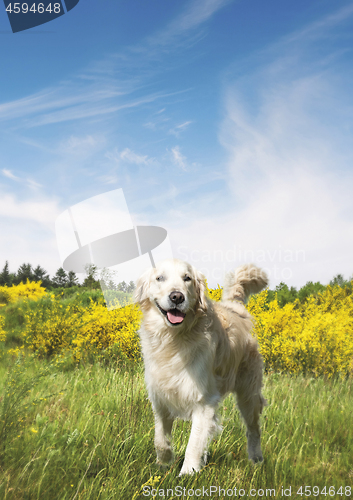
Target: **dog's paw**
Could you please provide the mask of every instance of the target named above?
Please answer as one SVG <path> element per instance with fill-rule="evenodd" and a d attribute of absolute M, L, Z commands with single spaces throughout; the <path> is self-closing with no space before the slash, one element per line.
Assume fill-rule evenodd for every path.
<path fill-rule="evenodd" d="M 179 477 L 183 475 L 192 475 L 195 473 L 199 472 L 201 467 L 199 465 L 193 464 L 195 465 L 189 464 L 188 464 L 184 461 L 182 468 L 179 474 Z"/>
<path fill-rule="evenodd" d="M 255 454 L 252 456 L 250 457 L 249 455 L 249 460 L 255 464 L 258 463 L 263 462 L 263 456 L 261 450 L 260 453 Z"/>
<path fill-rule="evenodd" d="M 261 448 L 260 437 L 261 436 L 257 435 L 247 433 L 248 445 L 248 452 L 249 460 L 250 460 L 254 463 L 258 463 L 263 461 L 263 456 Z"/>
<path fill-rule="evenodd" d="M 162 449 L 160 448 L 156 450 L 157 454 L 157 464 L 163 466 L 169 465 L 172 462 L 173 458 L 173 453 L 172 448 L 166 448 Z"/>

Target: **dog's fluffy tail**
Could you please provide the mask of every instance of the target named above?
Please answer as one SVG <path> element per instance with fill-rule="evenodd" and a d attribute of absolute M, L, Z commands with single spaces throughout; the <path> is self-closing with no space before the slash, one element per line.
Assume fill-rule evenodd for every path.
<path fill-rule="evenodd" d="M 268 279 L 267 275 L 264 271 L 253 264 L 246 264 L 232 271 L 226 275 L 223 290 L 222 301 L 237 301 L 245 303 L 250 295 L 251 294 L 258 293 L 268 285 Z"/>

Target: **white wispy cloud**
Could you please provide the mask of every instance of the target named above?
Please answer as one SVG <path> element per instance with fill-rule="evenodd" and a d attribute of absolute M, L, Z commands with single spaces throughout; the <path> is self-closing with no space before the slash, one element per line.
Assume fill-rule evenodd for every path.
<path fill-rule="evenodd" d="M 182 170 L 186 170 L 186 157 L 181 154 L 179 146 L 175 146 L 175 147 L 171 149 L 173 163 L 178 167 L 182 169 Z"/>
<path fill-rule="evenodd" d="M 16 181 L 20 181 L 21 179 L 13 174 L 10 170 L 6 169 L 2 169 L 2 172 L 4 176 Z"/>
<path fill-rule="evenodd" d="M 176 31 L 180 30 L 183 31 L 191 29 L 198 26 L 206 21 L 219 10 L 223 7 L 231 2 L 233 0 L 193 0 L 187 7 L 184 13 L 181 14 L 180 17 L 173 22 L 172 25 Z"/>
<path fill-rule="evenodd" d="M 149 38 L 148 41 L 151 46 L 165 45 L 173 43 L 182 36 L 184 37 L 190 31 L 202 26 L 207 21 L 218 11 L 233 0 L 193 0 L 187 4 L 185 10 L 178 16 L 164 29 L 160 32 Z M 189 43 L 189 40 L 184 40 L 180 43 Z"/>
<path fill-rule="evenodd" d="M 128 147 L 121 152 L 120 157 L 121 159 L 137 165 L 141 164 L 145 164 L 146 165 L 152 162 L 154 160 L 150 159 L 149 159 L 147 155 L 141 155 L 137 154 L 129 149 Z"/>
<path fill-rule="evenodd" d="M 333 13 L 330 14 L 287 36 L 282 39 L 281 42 L 295 43 L 304 39 L 319 40 L 322 36 L 326 37 L 330 29 L 334 29 L 338 24 L 342 25 L 345 21 L 350 19 L 353 14 L 353 4 L 342 7 Z"/>
<path fill-rule="evenodd" d="M 67 144 L 68 149 L 73 150 L 80 149 L 78 148 L 85 147 L 92 147 L 96 146 L 97 142 L 98 142 L 96 138 L 95 139 L 92 135 L 88 135 L 84 137 L 82 137 L 72 136 L 68 139 Z"/>
<path fill-rule="evenodd" d="M 121 152 L 116 148 L 112 151 L 108 151 L 105 155 L 108 159 L 112 161 L 119 166 L 122 162 L 126 162 L 131 164 L 142 165 L 150 165 L 154 163 L 155 159 L 147 156 L 149 155 L 141 155 L 135 152 L 128 148 L 126 148 Z"/>
<path fill-rule="evenodd" d="M 186 121 L 181 124 L 176 126 L 169 130 L 169 133 L 178 137 L 182 131 L 186 130 L 188 127 L 192 122 L 193 121 Z"/>
<path fill-rule="evenodd" d="M 50 88 L 22 98 L 0 104 L 0 120 L 12 120 L 32 115 L 39 114 L 58 109 L 67 109 L 85 104 L 86 106 L 90 101 L 92 104 L 104 102 L 125 94 L 120 92 L 109 89 L 96 89 L 94 85 L 89 88 L 81 86 L 80 82 L 72 80 L 71 84 L 60 84 L 56 87 Z"/>
<path fill-rule="evenodd" d="M 6 169 L 2 169 L 2 172 L 4 176 L 10 179 L 20 183 L 26 183 L 28 187 L 36 189 L 44 186 L 35 181 L 31 179 L 27 178 L 22 178 L 13 174 L 10 170 Z"/>
<path fill-rule="evenodd" d="M 164 109 L 158 111 L 152 115 L 151 120 L 143 124 L 144 127 L 151 130 L 162 130 L 165 128 L 165 124 L 170 121 L 169 117 L 165 115 L 165 108 L 162 108 Z"/>
<path fill-rule="evenodd" d="M 129 85 L 117 76 L 113 84 L 111 77 L 107 77 L 105 82 L 101 77 L 97 78 L 95 73 L 92 69 L 92 79 L 83 79 L 81 74 L 74 76 L 69 80 L 56 86 L 12 101 L 0 103 L 0 121 L 12 123 L 12 127 L 16 129 L 40 126 L 59 123 L 67 121 L 82 121 L 87 118 L 101 117 L 108 116 L 123 110 L 136 108 L 185 91 L 173 92 L 143 92 L 145 83 L 141 79 L 133 85 Z"/>
<path fill-rule="evenodd" d="M 65 139 L 61 141 L 58 146 L 54 152 L 60 156 L 66 159 L 72 158 L 76 161 L 79 160 L 83 160 L 87 158 L 96 152 L 104 148 L 106 144 L 106 138 L 101 134 L 94 134 L 96 135 L 89 134 L 82 136 L 76 135 L 72 135 Z"/>
<path fill-rule="evenodd" d="M 27 178 L 26 180 L 28 185 L 30 188 L 35 189 L 42 188 L 43 186 L 43 185 L 31 179 Z"/>
<path fill-rule="evenodd" d="M 185 6 L 175 18 L 162 29 L 145 38 L 142 42 L 128 48 L 125 52 L 114 55 L 114 63 L 107 61 L 103 63 L 109 67 L 111 73 L 113 73 L 112 64 L 118 62 L 127 72 L 131 69 L 131 75 L 135 74 L 137 67 L 139 73 L 150 78 L 152 74 L 163 72 L 174 64 L 169 56 L 167 60 L 165 56 L 192 47 L 203 39 L 206 35 L 206 24 L 220 10 L 235 0 L 192 0 L 185 3 Z M 155 64 L 162 61 L 163 65 Z M 99 67 L 103 66 L 100 62 Z"/>

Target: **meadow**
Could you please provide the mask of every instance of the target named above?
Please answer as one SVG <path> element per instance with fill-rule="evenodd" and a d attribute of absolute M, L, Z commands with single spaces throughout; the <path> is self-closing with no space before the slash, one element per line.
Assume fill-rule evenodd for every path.
<path fill-rule="evenodd" d="M 223 432 L 211 442 L 208 465 L 198 474 L 191 477 L 178 477 L 186 447 L 190 423 L 177 420 L 173 428 L 175 460 L 169 468 L 161 469 L 155 464 L 153 415 L 144 384 L 137 332 L 141 316 L 137 307 L 130 305 L 108 312 L 98 291 L 60 291 L 48 294 L 36 284 L 20 290 L 0 290 L 0 365 L 0 499 L 71 499 L 110 499 L 175 498 L 191 498 L 197 496 L 212 498 L 268 497 L 351 498 L 353 483 L 353 350 L 353 315 L 352 288 L 332 285 L 302 300 L 296 298 L 283 304 L 267 290 L 249 301 L 248 307 L 256 320 L 255 330 L 265 362 L 264 394 L 269 403 L 262 415 L 262 444 L 265 462 L 253 466 L 247 459 L 245 430 L 232 396 L 225 399 L 220 409 Z M 219 289 L 208 291 L 216 301 L 221 297 Z"/>

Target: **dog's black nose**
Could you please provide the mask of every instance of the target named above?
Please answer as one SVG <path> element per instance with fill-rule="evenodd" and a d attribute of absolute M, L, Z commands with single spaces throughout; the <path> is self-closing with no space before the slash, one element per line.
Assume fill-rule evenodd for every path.
<path fill-rule="evenodd" d="M 180 304 L 181 303 L 185 300 L 184 296 L 181 292 L 173 291 L 169 296 L 170 300 L 176 305 Z"/>

